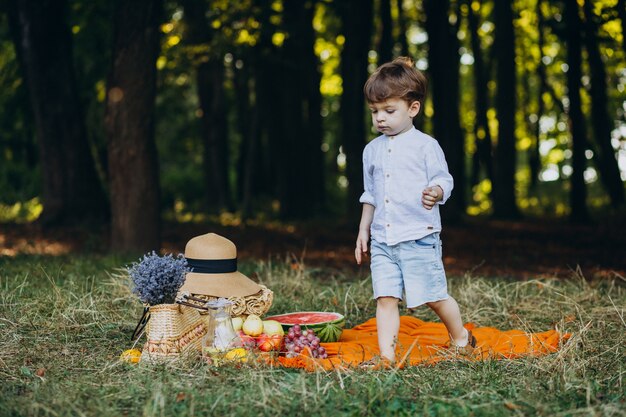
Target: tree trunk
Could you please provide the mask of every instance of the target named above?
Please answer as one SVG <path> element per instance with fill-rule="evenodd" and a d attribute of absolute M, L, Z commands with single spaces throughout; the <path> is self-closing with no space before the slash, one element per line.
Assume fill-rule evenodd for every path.
<path fill-rule="evenodd" d="M 236 94 L 238 123 L 241 140 L 237 174 L 238 191 L 241 211 L 243 219 L 251 216 L 251 204 L 253 193 L 253 186 L 255 185 L 254 176 L 256 169 L 257 156 L 259 147 L 258 112 L 253 109 L 258 107 L 256 100 L 256 96 L 250 91 L 257 91 L 255 87 L 256 82 L 252 76 L 256 71 L 251 65 L 251 60 L 244 64 L 243 68 L 235 69 L 233 80 Z"/>
<path fill-rule="evenodd" d="M 257 191 L 255 187 L 258 183 L 259 178 L 254 177 L 257 170 L 258 152 L 261 138 L 259 128 L 259 112 L 252 110 L 259 105 L 257 96 L 255 96 L 253 101 L 249 102 L 250 114 L 249 128 L 247 129 L 248 141 L 249 146 L 246 150 L 242 168 L 240 175 L 242 176 L 241 191 L 241 207 L 242 217 L 245 219 L 250 217 L 252 213 L 252 208 L 251 206 L 253 197 L 257 195 Z M 254 86 L 259 81 L 253 80 Z"/>
<path fill-rule="evenodd" d="M 493 190 L 494 217 L 502 219 L 514 219 L 520 216 L 516 203 L 515 192 L 516 153 L 515 121 L 516 101 L 516 84 L 515 43 L 512 4 L 508 1 L 494 1 L 495 36 L 494 46 L 497 63 L 496 86 L 497 84 L 496 106 L 499 125 Z"/>
<path fill-rule="evenodd" d="M 308 194 L 310 201 L 310 205 L 315 212 L 324 207 L 326 202 L 324 154 L 321 149 L 323 139 L 321 110 L 322 102 L 322 96 L 320 91 L 321 77 L 319 68 L 320 63 L 314 49 L 315 41 L 315 34 L 313 23 L 315 12 L 315 1 L 311 0 L 305 4 L 304 9 L 303 24 L 304 46 L 302 50 L 303 74 L 304 78 L 305 124 L 307 144 L 307 167 L 310 173 Z"/>
<path fill-rule="evenodd" d="M 460 127 L 459 100 L 459 71 L 458 40 L 455 26 L 449 24 L 448 17 L 450 4 L 448 0 L 427 0 L 423 2 L 426 15 L 426 28 L 429 39 L 429 70 L 434 111 L 433 124 L 435 138 L 439 141 L 446 156 L 450 172 L 454 178 L 455 188 L 452 199 L 448 201 L 442 213 L 448 221 L 459 221 L 464 214 L 466 206 L 465 187 L 464 136 Z"/>
<path fill-rule="evenodd" d="M 281 214 L 283 218 L 302 218 L 313 214 L 319 207 L 322 197 L 320 182 L 322 175 L 321 127 L 319 85 L 320 76 L 317 69 L 318 63 L 313 51 L 315 38 L 312 27 L 315 1 L 300 2 L 292 0 L 284 3 L 284 21 L 287 37 L 283 46 L 281 92 L 284 114 L 281 118 L 282 138 L 282 147 L 285 158 L 279 162 L 284 168 L 280 180 Z"/>
<path fill-rule="evenodd" d="M 408 47 L 407 31 L 407 27 L 405 15 L 403 5 L 403 0 L 397 0 L 396 5 L 398 12 L 398 16 L 397 20 L 398 24 L 398 37 L 397 41 L 400 45 L 400 52 L 402 56 L 408 56 L 409 52 Z"/>
<path fill-rule="evenodd" d="M 476 140 L 476 150 L 473 156 L 473 162 L 471 184 L 476 186 L 480 180 L 480 171 L 481 165 L 484 170 L 484 176 L 493 182 L 492 141 L 488 124 L 487 111 L 488 113 L 488 99 L 487 72 L 483 57 L 478 31 L 479 21 L 471 5 L 472 1 L 468 1 L 468 24 L 471 37 L 471 46 L 474 59 L 473 70 L 474 80 L 476 111 L 476 119 L 474 129 Z"/>
<path fill-rule="evenodd" d="M 82 109 L 78 96 L 72 54 L 72 36 L 66 23 L 66 5 L 64 1 L 50 1 L 19 0 L 7 2 L 9 21 L 16 48 L 28 90 L 35 121 L 43 183 L 42 194 L 44 210 L 39 220 L 44 226 L 82 223 L 86 221 L 103 222 L 107 217 L 108 212 L 105 194 L 96 172 L 94 162 L 89 147 Z"/>
<path fill-rule="evenodd" d="M 365 101 L 362 89 L 368 77 L 367 65 L 373 22 L 373 0 L 345 0 L 339 4 L 345 40 L 341 57 L 341 72 L 343 91 L 341 98 L 340 116 L 342 121 L 342 135 L 344 151 L 346 155 L 346 174 L 348 182 L 348 205 L 347 214 L 352 218 L 358 218 L 360 210 L 359 198 L 363 191 L 362 152 L 365 146 L 367 134 L 365 119 Z"/>
<path fill-rule="evenodd" d="M 380 37 L 378 47 L 378 64 L 380 65 L 385 63 L 391 61 L 393 54 L 392 18 L 391 13 L 391 0 L 379 0 L 380 10 Z"/>
<path fill-rule="evenodd" d="M 140 0 L 133 2 L 119 1 L 115 12 L 112 68 L 108 79 L 105 124 L 108 141 L 108 153 L 110 172 L 112 227 L 111 245 L 114 251 L 144 251 L 158 249 L 160 245 L 160 201 L 158 164 L 154 133 L 154 109 L 156 90 L 156 60 L 159 48 L 158 26 L 162 5 L 160 0 Z"/>
<path fill-rule="evenodd" d="M 622 32 L 622 44 L 623 52 L 626 56 L 626 0 L 618 0 L 616 5 L 618 13 L 620 20 Z"/>
<path fill-rule="evenodd" d="M 537 120 L 535 126 L 535 141 L 529 149 L 530 188 L 531 191 L 536 190 L 541 164 L 539 149 L 541 141 L 541 126 L 540 121 L 545 109 L 543 95 L 548 89 L 546 69 L 541 59 L 543 56 L 543 47 L 545 43 L 544 38 L 544 31 L 545 21 L 541 7 L 543 1 L 537 0 L 536 8 L 536 12 L 538 23 L 538 38 L 537 47 L 539 51 L 540 58 L 537 69 L 537 75 L 539 79 L 539 90 L 537 96 L 538 107 L 537 116 Z"/>
<path fill-rule="evenodd" d="M 598 25 L 596 21 L 597 17 L 593 14 L 592 3 L 588 0 L 584 2 L 585 21 L 585 40 L 591 76 L 591 121 L 595 139 L 599 152 L 597 166 L 600 172 L 600 177 L 610 197 L 613 207 L 620 207 L 624 202 L 624 187 L 614 149 L 611 143 L 611 133 L 613 125 L 607 106 L 609 100 L 607 96 L 607 86 L 605 65 L 601 57 L 598 42 Z"/>
<path fill-rule="evenodd" d="M 254 116 L 258 124 L 258 150 L 255 156 L 255 169 L 252 180 L 258 189 L 258 193 L 274 197 L 277 193 L 276 185 L 277 179 L 276 173 L 278 164 L 273 162 L 280 160 L 274 145 L 276 139 L 274 135 L 278 122 L 273 122 L 278 113 L 271 108 L 276 105 L 277 98 L 274 83 L 278 61 L 278 54 L 272 42 L 272 37 L 275 32 L 275 27 L 271 21 L 271 0 L 255 0 L 255 9 L 259 11 L 258 18 L 260 25 L 259 41 L 253 51 L 254 85 L 255 106 L 253 108 Z"/>
<path fill-rule="evenodd" d="M 203 145 L 202 149 L 205 191 L 204 189 L 206 210 L 213 213 L 230 208 L 231 202 L 231 196 L 228 178 L 229 156 L 225 98 L 224 93 L 224 67 L 221 54 L 215 52 L 211 44 L 213 35 L 206 17 L 206 3 L 190 0 L 184 0 L 183 5 L 185 12 L 184 17 L 187 24 L 189 43 L 193 45 L 204 45 L 210 52 L 202 52 L 195 56 L 196 81 L 201 115 L 201 133 L 203 140 Z"/>
<path fill-rule="evenodd" d="M 217 212 L 230 208 L 230 189 L 228 179 L 229 154 L 228 147 L 227 108 L 224 92 L 224 66 L 221 60 L 211 59 L 207 62 L 204 62 L 197 67 L 197 84 L 200 107 L 202 111 L 202 132 L 204 140 L 203 155 L 203 161 L 206 189 L 205 188 L 208 212 Z"/>
<path fill-rule="evenodd" d="M 580 88 L 582 56 L 581 34 L 580 29 L 582 25 L 577 0 L 564 0 L 564 17 L 567 45 L 567 61 L 569 68 L 567 72 L 567 83 L 569 103 L 568 113 L 570 129 L 572 136 L 573 168 L 571 179 L 570 200 L 571 210 L 570 219 L 575 222 L 586 222 L 589 218 L 586 203 L 587 194 L 584 179 L 584 172 L 586 168 L 585 152 L 586 146 L 586 130 L 581 105 Z"/>

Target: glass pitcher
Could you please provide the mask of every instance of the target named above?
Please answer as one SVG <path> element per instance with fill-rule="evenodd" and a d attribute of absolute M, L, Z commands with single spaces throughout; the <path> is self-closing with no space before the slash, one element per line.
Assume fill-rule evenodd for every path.
<path fill-rule="evenodd" d="M 229 351 L 243 345 L 240 337 L 234 330 L 229 312 L 228 311 L 232 302 L 220 297 L 219 299 L 210 301 L 205 304 L 208 309 L 208 329 L 207 333 L 202 340 L 202 352 L 204 357 L 214 363 L 219 363 L 222 356 Z"/>

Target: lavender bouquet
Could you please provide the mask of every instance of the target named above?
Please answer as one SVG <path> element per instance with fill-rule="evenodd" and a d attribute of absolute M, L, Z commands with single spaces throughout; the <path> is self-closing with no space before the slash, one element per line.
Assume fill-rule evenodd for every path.
<path fill-rule="evenodd" d="M 184 284 L 186 273 L 191 271 L 184 256 L 180 254 L 175 258 L 171 253 L 161 257 L 153 251 L 144 255 L 139 262 L 134 263 L 126 268 L 134 284 L 133 293 L 135 293 L 143 303 L 151 305 L 174 303 L 178 290 Z"/>

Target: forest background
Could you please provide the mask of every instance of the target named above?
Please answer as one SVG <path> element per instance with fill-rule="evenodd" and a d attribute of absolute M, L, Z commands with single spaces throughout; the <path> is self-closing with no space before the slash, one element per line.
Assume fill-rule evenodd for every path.
<path fill-rule="evenodd" d="M 603 224 L 614 231 L 624 225 L 624 183 L 626 176 L 626 0 L 422 0 L 239 0 L 140 0 L 132 2 L 95 0 L 2 0 L 0 19 L 0 221 L 6 225 L 33 222 L 42 227 L 105 227 L 108 247 L 115 251 L 143 251 L 162 247 L 164 223 L 211 223 L 225 226 L 260 225 L 298 221 L 325 223 L 330 227 L 343 221 L 352 232 L 358 222 L 362 184 L 361 151 L 374 136 L 361 87 L 376 66 L 400 55 L 410 55 L 429 80 L 429 96 L 416 126 L 439 140 L 456 183 L 454 197 L 442 208 L 446 224 L 469 224 L 475 217 L 513 222 L 523 217 L 550 223 L 559 218 L 580 224 Z"/>

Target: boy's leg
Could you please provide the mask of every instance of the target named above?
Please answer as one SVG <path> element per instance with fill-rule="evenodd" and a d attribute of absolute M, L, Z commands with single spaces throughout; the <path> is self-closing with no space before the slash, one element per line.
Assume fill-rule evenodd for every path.
<path fill-rule="evenodd" d="M 377 302 L 376 318 L 379 349 L 382 357 L 391 361 L 395 361 L 395 349 L 398 336 L 400 323 L 398 305 L 399 299 L 392 297 L 378 297 Z"/>
<path fill-rule="evenodd" d="M 463 326 L 463 322 L 461 316 L 459 307 L 456 301 L 451 296 L 447 299 L 428 303 L 427 304 L 439 317 L 445 325 L 450 335 L 457 346 L 465 346 L 468 342 L 468 332 Z"/>

